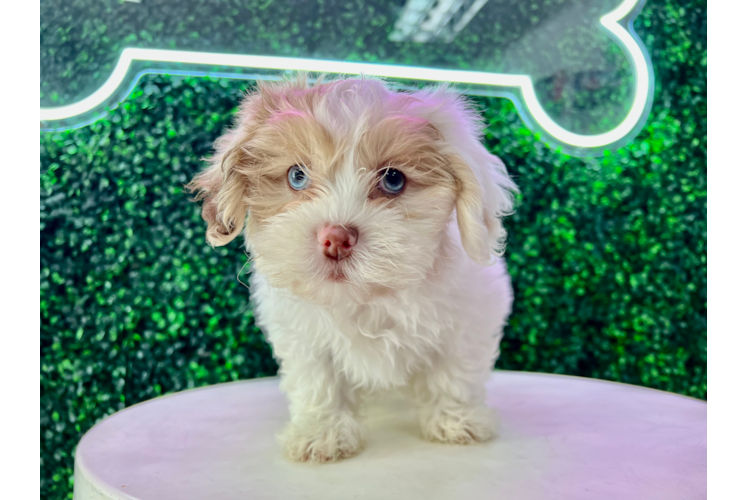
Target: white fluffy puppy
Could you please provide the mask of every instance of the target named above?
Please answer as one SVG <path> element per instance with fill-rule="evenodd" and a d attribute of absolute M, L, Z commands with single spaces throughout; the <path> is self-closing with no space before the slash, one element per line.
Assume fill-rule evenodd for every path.
<path fill-rule="evenodd" d="M 225 245 L 243 231 L 253 262 L 251 296 L 258 320 L 280 364 L 281 387 L 289 399 L 291 420 L 281 437 L 286 454 L 293 460 L 325 462 L 351 456 L 362 450 L 366 433 L 360 419 L 360 395 L 366 391 L 409 385 L 418 404 L 422 433 L 429 440 L 462 444 L 491 439 L 495 432 L 494 413 L 484 403 L 484 385 L 498 356 L 501 332 L 511 308 L 512 290 L 501 255 L 506 233 L 500 219 L 511 211 L 515 186 L 501 161 L 481 146 L 482 122 L 461 96 L 445 87 L 409 92 L 394 92 L 378 79 L 355 78 L 308 85 L 306 74 L 293 81 L 263 83 L 243 100 L 234 127 L 219 139 L 210 165 L 189 184 L 203 202 L 203 217 L 208 222 L 207 239 L 214 246 Z"/>

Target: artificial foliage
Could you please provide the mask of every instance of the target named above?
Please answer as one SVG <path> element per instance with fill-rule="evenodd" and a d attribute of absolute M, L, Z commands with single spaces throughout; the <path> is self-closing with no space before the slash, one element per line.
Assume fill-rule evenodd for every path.
<path fill-rule="evenodd" d="M 239 81 L 164 76 L 144 78 L 127 101 L 96 123 L 76 130 L 41 134 L 41 286 L 41 498 L 72 498 L 73 453 L 78 440 L 94 423 L 122 408 L 164 394 L 196 386 L 275 374 L 277 367 L 260 331 L 255 327 L 247 289 L 247 258 L 239 241 L 214 250 L 205 241 L 200 209 L 182 188 L 209 154 L 212 141 L 226 128 L 247 83 Z M 644 129 L 630 145 L 598 158 L 576 159 L 548 149 L 524 126 L 510 101 L 499 99 L 475 99 L 487 119 L 486 145 L 503 159 L 522 190 L 514 215 L 505 221 L 510 235 L 506 256 L 516 295 L 514 311 L 507 326 L 498 367 L 604 378 L 706 398 L 706 5 L 704 1 L 655 0 L 647 4 L 635 23 L 653 59 L 657 84 L 653 111 Z"/>

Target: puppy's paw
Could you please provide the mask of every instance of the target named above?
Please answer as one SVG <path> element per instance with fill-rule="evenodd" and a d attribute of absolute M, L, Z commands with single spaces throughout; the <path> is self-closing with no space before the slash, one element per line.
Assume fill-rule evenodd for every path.
<path fill-rule="evenodd" d="M 451 444 L 458 444 L 462 445 L 488 441 L 497 435 L 496 431 L 498 422 L 495 412 L 486 406 L 474 406 L 476 407 L 438 408 L 422 419 L 421 424 L 424 437 L 428 440 Z"/>
<path fill-rule="evenodd" d="M 311 423 L 295 423 L 289 424 L 280 437 L 285 455 L 291 460 L 302 462 L 330 462 L 354 456 L 362 450 L 365 442 L 365 427 L 351 417 L 347 416 L 325 424 L 317 422 Z"/>

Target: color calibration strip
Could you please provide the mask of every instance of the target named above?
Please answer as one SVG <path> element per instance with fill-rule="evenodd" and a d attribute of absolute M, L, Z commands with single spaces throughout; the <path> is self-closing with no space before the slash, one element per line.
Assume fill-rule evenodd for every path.
<path fill-rule="evenodd" d="M 706 189 L 706 242 L 706 293 L 706 400 L 713 401 L 720 401 L 719 378 L 720 371 L 719 352 L 720 331 L 719 321 L 719 153 L 719 16 L 707 16 L 706 67 Z"/>

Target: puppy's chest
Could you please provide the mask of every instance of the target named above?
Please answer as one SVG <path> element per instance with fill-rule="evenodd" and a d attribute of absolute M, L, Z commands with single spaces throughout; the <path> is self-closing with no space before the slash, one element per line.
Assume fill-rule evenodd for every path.
<path fill-rule="evenodd" d="M 441 350 L 444 325 L 436 311 L 389 311 L 363 309 L 351 314 L 335 315 L 337 327 L 329 339 L 333 360 L 337 368 L 344 373 L 352 383 L 371 388 L 384 388 L 406 384 L 412 374 L 431 362 L 434 356 Z"/>

